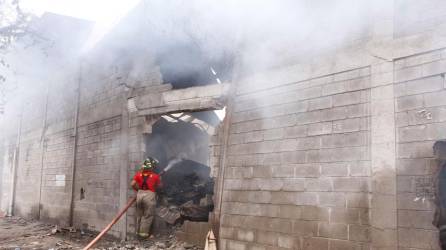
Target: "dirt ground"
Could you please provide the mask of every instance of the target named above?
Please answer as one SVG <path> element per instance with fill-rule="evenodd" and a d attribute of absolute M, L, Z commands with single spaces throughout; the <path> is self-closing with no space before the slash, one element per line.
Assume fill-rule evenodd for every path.
<path fill-rule="evenodd" d="M 19 217 L 4 217 L 0 219 L 0 249 L 22 250 L 29 249 L 42 249 L 51 250 L 74 249 L 81 249 L 89 243 L 93 239 L 95 235 L 81 232 L 77 230 L 72 230 L 60 228 L 50 224 L 47 224 L 37 221 L 26 220 Z M 150 250 L 165 249 L 200 249 L 192 245 L 183 242 L 177 241 L 173 235 L 167 235 L 152 238 L 142 241 L 128 241 L 122 242 L 108 238 L 102 239 L 93 249 L 109 250 L 122 249 L 128 249 L 141 250 L 146 249 Z"/>

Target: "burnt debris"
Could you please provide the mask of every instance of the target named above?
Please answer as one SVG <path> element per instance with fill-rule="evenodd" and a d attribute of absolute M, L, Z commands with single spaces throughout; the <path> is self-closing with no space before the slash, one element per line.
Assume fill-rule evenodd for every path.
<path fill-rule="evenodd" d="M 210 168 L 203 164 L 190 160 L 182 160 L 168 171 L 164 173 L 162 177 L 163 183 L 163 189 L 159 192 L 158 209 L 158 216 L 170 224 L 174 224 L 182 220 L 203 221 L 207 221 L 209 212 L 213 210 L 213 203 L 212 198 L 214 186 L 214 182 L 210 175 Z"/>

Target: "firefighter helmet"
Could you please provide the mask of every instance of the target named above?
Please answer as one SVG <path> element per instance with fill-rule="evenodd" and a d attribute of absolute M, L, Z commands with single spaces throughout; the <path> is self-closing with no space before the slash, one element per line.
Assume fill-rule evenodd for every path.
<path fill-rule="evenodd" d="M 157 166 L 159 162 L 158 160 L 152 157 L 148 157 L 143 161 L 142 168 L 143 170 L 147 170 L 155 168 Z"/>

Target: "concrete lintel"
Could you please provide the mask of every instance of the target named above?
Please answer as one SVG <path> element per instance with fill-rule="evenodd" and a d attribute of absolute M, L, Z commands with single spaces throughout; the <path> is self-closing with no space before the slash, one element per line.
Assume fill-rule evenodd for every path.
<path fill-rule="evenodd" d="M 159 94 L 147 94 L 136 97 L 136 104 L 138 111 L 137 115 L 140 116 L 156 115 L 181 112 L 200 111 L 222 109 L 225 105 L 225 101 L 229 88 L 229 84 L 218 84 L 214 85 L 211 85 L 187 88 L 183 89 L 167 91 Z"/>

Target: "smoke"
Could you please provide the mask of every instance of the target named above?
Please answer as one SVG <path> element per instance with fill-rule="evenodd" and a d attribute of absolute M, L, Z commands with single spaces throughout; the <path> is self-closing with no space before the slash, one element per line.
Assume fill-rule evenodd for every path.
<path fill-rule="evenodd" d="M 272 66 L 289 57 L 306 60 L 313 55 L 331 51 L 369 36 L 371 19 L 370 10 L 371 1 L 361 0 L 301 0 L 297 1 L 287 0 L 278 1 L 264 0 L 254 0 L 238 1 L 234 0 L 218 1 L 197 0 L 189 1 L 180 0 L 164 1 L 145 0 L 142 4 L 145 14 L 142 18 L 147 32 L 157 39 L 151 40 L 151 44 L 159 54 L 165 51 L 167 55 L 175 47 L 182 44 L 193 44 L 211 61 L 217 61 L 223 59 L 227 54 L 238 56 L 244 65 L 254 69 Z M 181 55 L 175 57 L 179 66 L 183 65 L 180 60 L 191 60 Z"/>
<path fill-rule="evenodd" d="M 165 172 L 169 171 L 171 168 L 185 159 L 186 159 L 186 155 L 184 153 L 180 153 L 178 156 L 170 160 L 166 167 L 162 170 Z"/>

